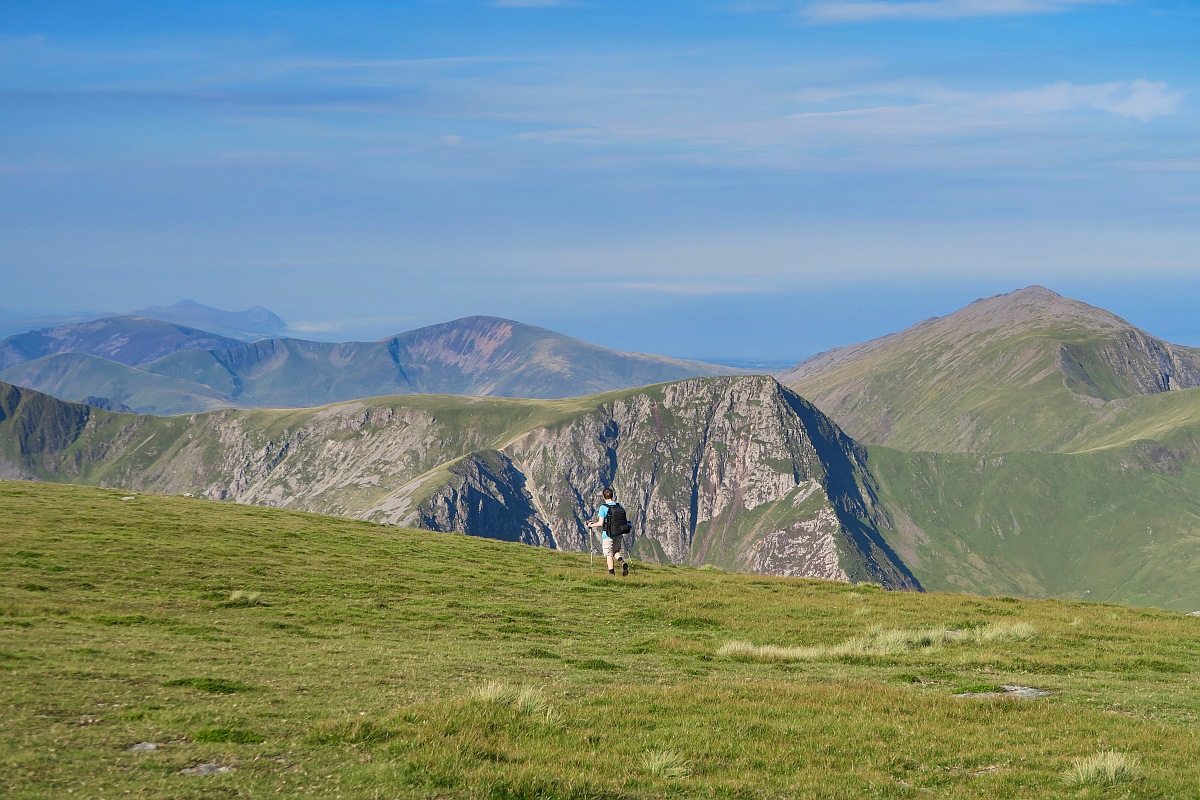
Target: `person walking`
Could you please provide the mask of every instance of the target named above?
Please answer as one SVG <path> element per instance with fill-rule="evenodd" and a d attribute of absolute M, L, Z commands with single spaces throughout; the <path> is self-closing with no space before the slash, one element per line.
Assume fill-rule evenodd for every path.
<path fill-rule="evenodd" d="M 601 540 L 603 554 L 607 559 L 608 573 L 615 576 L 615 561 L 620 562 L 623 576 L 627 576 L 630 570 L 622 552 L 623 533 L 629 531 L 625 510 L 615 499 L 613 488 L 604 488 L 603 493 L 604 502 L 597 511 L 597 518 L 588 524 L 588 528 L 603 528 Z"/>

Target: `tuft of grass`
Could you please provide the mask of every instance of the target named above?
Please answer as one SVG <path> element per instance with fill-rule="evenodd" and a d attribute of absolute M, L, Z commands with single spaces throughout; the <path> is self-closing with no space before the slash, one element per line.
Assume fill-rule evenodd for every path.
<path fill-rule="evenodd" d="M 1027 623 L 994 622 L 969 631 L 953 631 L 943 628 L 934 628 L 913 630 L 885 628 L 873 625 L 865 634 L 853 637 L 836 646 L 785 647 L 773 645 L 757 645 L 743 641 L 729 641 L 717 650 L 717 655 L 737 660 L 766 662 L 856 658 L 875 656 L 895 656 L 917 651 L 935 651 L 947 645 L 968 643 L 983 644 L 1008 641 L 1023 641 L 1035 636 L 1035 628 Z"/>
<path fill-rule="evenodd" d="M 1010 641 L 1026 641 L 1033 638 L 1037 634 L 1034 626 L 1026 622 L 1015 622 L 995 621 L 983 626 L 964 632 L 962 636 L 963 641 L 979 644 Z"/>
<path fill-rule="evenodd" d="M 1072 766 L 1063 773 L 1064 781 L 1073 786 L 1109 786 L 1138 779 L 1140 772 L 1140 760 L 1135 756 L 1110 750 L 1072 760 Z"/>
<path fill-rule="evenodd" d="M 351 718 L 323 721 L 310 728 L 309 739 L 317 744 L 378 744 L 390 741 L 399 735 L 395 729 L 363 716 L 356 716 Z"/>
<path fill-rule="evenodd" d="M 569 659 L 565 661 L 572 666 L 581 669 L 607 671 L 617 671 L 622 669 L 622 667 L 602 659 L 596 658 L 587 659 L 573 660 Z"/>
<path fill-rule="evenodd" d="M 722 628 L 722 624 L 718 621 L 710 618 L 695 616 L 689 616 L 672 619 L 669 623 L 669 626 L 685 630 L 709 630 Z"/>
<path fill-rule="evenodd" d="M 1002 686 L 991 684 L 971 684 L 960 686 L 953 691 L 958 694 L 972 693 L 973 694 L 996 693 L 1001 693 L 1005 692 Z"/>
<path fill-rule="evenodd" d="M 228 599 L 220 604 L 223 607 L 227 608 L 248 607 L 265 606 L 269 605 L 261 598 L 260 592 L 248 592 L 239 590 L 231 593 Z"/>
<path fill-rule="evenodd" d="M 666 778 L 681 778 L 688 777 L 691 773 L 691 768 L 686 758 L 674 750 L 651 750 L 642 755 L 641 767 L 644 772 L 655 777 Z"/>
<path fill-rule="evenodd" d="M 160 684 L 165 687 L 178 686 L 189 686 L 198 690 L 216 694 L 230 694 L 255 691 L 255 687 L 237 681 L 209 678 L 183 678 L 168 681 Z"/>
<path fill-rule="evenodd" d="M 550 659 L 561 659 L 561 656 L 544 648 L 538 647 L 534 647 L 520 654 L 527 658 Z"/>
<path fill-rule="evenodd" d="M 253 744 L 265 741 L 264 737 L 248 729 L 216 727 L 204 729 L 196 732 L 191 738 L 196 742 L 215 743 Z"/>
<path fill-rule="evenodd" d="M 541 690 L 531 687 L 516 687 L 495 681 L 490 681 L 472 690 L 471 698 L 491 705 L 512 707 L 520 714 L 545 718 L 549 721 L 555 714 Z"/>

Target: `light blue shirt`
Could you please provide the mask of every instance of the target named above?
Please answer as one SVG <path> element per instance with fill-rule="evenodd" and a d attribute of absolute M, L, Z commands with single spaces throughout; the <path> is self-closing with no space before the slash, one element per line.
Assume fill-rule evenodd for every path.
<path fill-rule="evenodd" d="M 597 516 L 602 522 L 606 517 L 610 507 L 617 505 L 617 501 L 613 500 L 614 501 L 607 501 L 598 509 Z M 611 538 L 607 532 L 602 529 L 602 538 Z"/>

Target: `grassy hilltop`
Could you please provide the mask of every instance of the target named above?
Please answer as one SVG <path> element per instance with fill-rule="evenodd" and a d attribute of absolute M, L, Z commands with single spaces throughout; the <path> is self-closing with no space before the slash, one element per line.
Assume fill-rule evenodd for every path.
<path fill-rule="evenodd" d="M 1105 311 L 1037 286 L 977 301 L 945 317 L 930 319 L 879 339 L 818 354 L 778 376 L 780 381 L 810 400 L 859 442 L 910 451 L 969 452 L 1037 451 L 1079 452 L 1095 446 L 1116 417 L 1127 423 L 1132 416 L 1153 416 L 1162 406 L 1142 403 L 1147 397 L 1200 386 L 1200 350 L 1170 344 Z"/>
<path fill-rule="evenodd" d="M 256 507 L 71 486 L 2 481 L 0 492 L 0 788 L 11 798 L 113 797 L 210 798 L 219 796 L 513 798 L 771 797 L 1174 798 L 1200 794 L 1199 693 L 1200 619 L 1169 612 L 1075 602 L 884 592 L 872 587 L 637 564 L 627 580 L 589 572 L 587 556 L 485 540 Z M 1038 699 L 960 699 L 953 693 L 1003 684 L 1039 687 L 1054 693 Z M 1073 760 L 1112 751 L 1128 766 L 1109 783 Z M 234 769 L 208 778 L 180 772 L 209 762 Z M 129 751 L 137 743 L 158 743 L 154 751 Z"/>

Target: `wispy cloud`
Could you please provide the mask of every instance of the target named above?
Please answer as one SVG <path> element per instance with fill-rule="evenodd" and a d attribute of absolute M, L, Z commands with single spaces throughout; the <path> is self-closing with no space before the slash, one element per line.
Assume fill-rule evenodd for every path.
<path fill-rule="evenodd" d="M 903 2 L 864 2 L 857 0 L 830 0 L 808 4 L 799 11 L 802 17 L 813 23 L 847 23 L 892 20 L 949 20 L 965 18 L 1057 13 L 1084 6 L 1109 3 L 1113 0 L 910 0 Z"/>
<path fill-rule="evenodd" d="M 1154 117 L 1175 114 L 1189 90 L 1172 89 L 1164 82 L 1155 82 L 1140 79 L 1131 81 L 1112 82 L 1090 85 L 1078 85 L 1065 82 L 1058 82 L 1036 90 L 995 94 L 981 98 L 981 107 L 1005 108 L 1024 113 L 1054 112 L 1082 108 L 1090 108 L 1109 112 L 1114 114 L 1148 120 Z"/>

